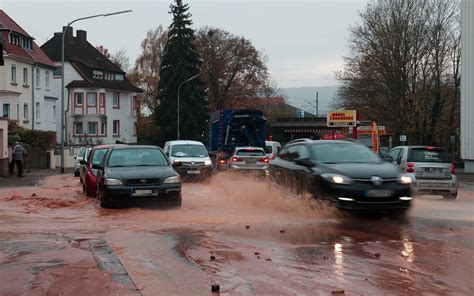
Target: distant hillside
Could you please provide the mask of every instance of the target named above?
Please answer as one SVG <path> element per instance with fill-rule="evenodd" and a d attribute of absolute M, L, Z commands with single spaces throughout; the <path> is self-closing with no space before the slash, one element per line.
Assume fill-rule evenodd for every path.
<path fill-rule="evenodd" d="M 329 106 L 333 101 L 337 93 L 339 87 L 335 85 L 334 86 L 314 87 L 281 88 L 282 94 L 285 98 L 288 104 L 296 107 L 312 114 L 315 114 L 315 108 L 316 92 L 318 92 L 319 100 L 319 115 L 326 114 L 330 110 Z M 310 104 L 307 103 L 309 100 Z"/>

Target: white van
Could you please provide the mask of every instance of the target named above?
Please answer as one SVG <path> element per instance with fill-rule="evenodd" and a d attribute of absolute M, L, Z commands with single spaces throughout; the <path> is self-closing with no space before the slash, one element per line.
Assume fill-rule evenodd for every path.
<path fill-rule="evenodd" d="M 265 152 L 269 159 L 271 160 L 275 159 L 276 155 L 280 152 L 281 148 L 281 144 L 279 142 L 275 141 L 265 141 L 266 148 L 265 146 Z"/>
<path fill-rule="evenodd" d="M 213 172 L 213 166 L 207 150 L 203 143 L 198 141 L 184 140 L 175 140 L 166 142 L 163 149 L 173 165 L 175 170 L 179 173 L 182 178 L 189 177 L 195 179 L 205 179 L 210 177 Z"/>

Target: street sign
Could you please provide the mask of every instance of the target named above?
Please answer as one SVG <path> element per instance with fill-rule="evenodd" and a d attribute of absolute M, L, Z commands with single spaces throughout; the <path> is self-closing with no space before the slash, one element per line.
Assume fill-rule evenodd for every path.
<path fill-rule="evenodd" d="M 400 142 L 406 142 L 407 140 L 407 136 L 405 135 L 400 135 Z"/>
<path fill-rule="evenodd" d="M 330 127 L 352 127 L 356 126 L 356 110 L 343 110 L 339 111 L 329 111 L 327 115 L 327 126 Z"/>

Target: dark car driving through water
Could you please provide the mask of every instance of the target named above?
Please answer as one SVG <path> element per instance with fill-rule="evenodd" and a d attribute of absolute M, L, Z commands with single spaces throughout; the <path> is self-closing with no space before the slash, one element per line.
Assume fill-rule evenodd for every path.
<path fill-rule="evenodd" d="M 277 183 L 283 186 L 292 188 L 298 193 L 309 193 L 315 198 L 328 200 L 337 207 L 343 209 L 366 209 L 383 210 L 388 209 L 405 210 L 409 208 L 412 197 L 410 189 L 411 177 L 402 173 L 398 166 L 385 162 L 371 150 L 365 146 L 354 142 L 333 140 L 319 140 L 299 139 L 288 143 L 281 151 L 277 158 L 270 163 L 270 174 Z"/>
<path fill-rule="evenodd" d="M 173 167 L 161 148 L 154 146 L 123 146 L 110 148 L 103 160 L 101 164 L 94 164 L 93 168 L 97 169 L 97 197 L 102 207 L 112 207 L 118 205 L 152 202 L 168 202 L 177 206 L 181 206 L 181 181 L 180 177 Z"/>

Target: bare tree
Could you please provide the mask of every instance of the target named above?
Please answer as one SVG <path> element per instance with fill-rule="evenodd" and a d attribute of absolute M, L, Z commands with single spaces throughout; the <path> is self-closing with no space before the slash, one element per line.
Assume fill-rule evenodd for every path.
<path fill-rule="evenodd" d="M 211 111 L 232 106 L 239 98 L 246 97 L 254 97 L 264 86 L 268 78 L 268 73 L 264 56 L 253 45 L 251 41 L 241 36 L 236 36 L 222 29 L 205 27 L 197 32 L 197 38 L 196 42 L 199 53 L 202 58 L 201 75 L 202 79 L 206 84 L 210 105 Z"/>

